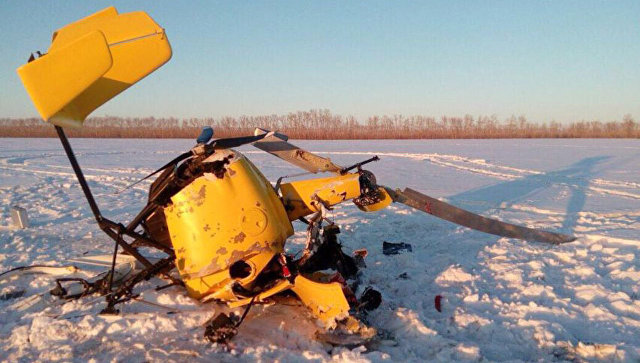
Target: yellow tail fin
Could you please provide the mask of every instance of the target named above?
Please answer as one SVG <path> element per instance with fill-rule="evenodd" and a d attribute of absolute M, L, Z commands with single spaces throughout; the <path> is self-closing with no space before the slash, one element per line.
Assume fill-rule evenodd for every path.
<path fill-rule="evenodd" d="M 45 120 L 59 126 L 80 126 L 86 117 L 97 108 L 161 66 L 171 58 L 171 48 L 163 29 L 144 12 L 133 12 L 119 15 L 114 7 L 110 7 L 70 24 L 54 32 L 51 46 L 46 54 L 18 68 L 17 72 L 41 117 Z"/>

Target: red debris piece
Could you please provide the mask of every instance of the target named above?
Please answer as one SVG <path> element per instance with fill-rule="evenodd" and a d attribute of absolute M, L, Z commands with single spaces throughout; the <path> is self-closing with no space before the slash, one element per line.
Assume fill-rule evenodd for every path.
<path fill-rule="evenodd" d="M 358 256 L 363 258 L 367 257 L 368 253 L 367 249 L 363 248 L 362 249 L 358 249 L 352 252 L 354 256 Z"/>
<path fill-rule="evenodd" d="M 351 306 L 354 306 L 358 304 L 357 299 L 355 295 L 351 289 L 342 275 L 338 272 L 337 272 L 330 278 L 329 282 L 333 283 L 334 282 L 340 283 L 342 287 L 343 295 L 344 293 L 345 297 Z"/>
<path fill-rule="evenodd" d="M 441 306 L 442 300 L 442 296 L 440 295 L 436 295 L 434 300 L 435 308 L 438 312 L 442 312 L 442 308 Z"/>
<path fill-rule="evenodd" d="M 281 265 L 281 269 L 283 277 L 287 278 L 291 277 L 291 273 L 288 267 L 286 256 L 284 254 L 280 254 L 278 261 Z"/>

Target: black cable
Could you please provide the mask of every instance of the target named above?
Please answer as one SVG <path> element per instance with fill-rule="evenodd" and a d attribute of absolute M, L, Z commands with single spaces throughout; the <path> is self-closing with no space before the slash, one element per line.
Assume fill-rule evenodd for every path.
<path fill-rule="evenodd" d="M 238 322 L 235 326 L 235 328 L 238 328 L 243 321 L 247 315 L 254 302 L 257 296 L 256 294 L 255 296 L 253 296 L 250 302 L 244 312 L 242 316 Z"/>
<path fill-rule="evenodd" d="M 59 266 L 43 265 L 37 264 L 35 265 L 25 266 L 21 266 L 13 268 L 7 271 L 0 273 L 0 277 L 4 275 L 14 271 L 25 270 L 32 268 L 45 267 L 56 268 L 63 267 L 65 266 Z"/>

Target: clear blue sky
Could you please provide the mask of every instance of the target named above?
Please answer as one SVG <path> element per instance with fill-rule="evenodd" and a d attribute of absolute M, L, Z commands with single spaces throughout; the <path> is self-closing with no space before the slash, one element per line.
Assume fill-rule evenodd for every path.
<path fill-rule="evenodd" d="M 37 115 L 14 71 L 35 50 L 47 50 L 53 30 L 112 4 L 121 12 L 145 10 L 166 30 L 174 51 L 172 61 L 98 110 L 92 115 L 211 117 L 281 113 L 319 108 L 361 119 L 373 114 L 432 115 L 497 115 L 500 119 L 521 114 L 533 121 L 618 120 L 627 112 L 640 119 L 640 1 L 378 1 L 268 1 L 260 2 L 174 1 L 97 1 L 3 0 L 0 9 L 0 118 Z"/>

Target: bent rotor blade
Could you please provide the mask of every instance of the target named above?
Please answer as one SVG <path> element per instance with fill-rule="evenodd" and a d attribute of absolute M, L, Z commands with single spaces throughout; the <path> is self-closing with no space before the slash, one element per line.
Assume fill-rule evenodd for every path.
<path fill-rule="evenodd" d="M 574 241 L 576 238 L 572 236 L 533 229 L 504 222 L 484 217 L 449 204 L 423 194 L 406 187 L 404 191 L 395 190 L 385 187 L 392 197 L 395 202 L 399 202 L 437 217 L 463 226 L 483 232 L 500 236 L 525 240 L 542 242 L 554 244 L 559 244 Z"/>
<path fill-rule="evenodd" d="M 269 136 L 264 134 L 263 135 L 249 136 L 235 137 L 229 138 L 217 139 L 211 142 L 212 146 L 216 149 L 225 149 L 238 147 L 247 144 L 261 140 Z"/>
<path fill-rule="evenodd" d="M 339 173 L 343 168 L 333 163 L 330 159 L 321 157 L 300 148 L 287 142 L 284 135 L 275 134 L 263 138 L 263 139 L 253 143 L 254 146 L 275 156 L 312 173 L 325 172 L 334 172 Z"/>

